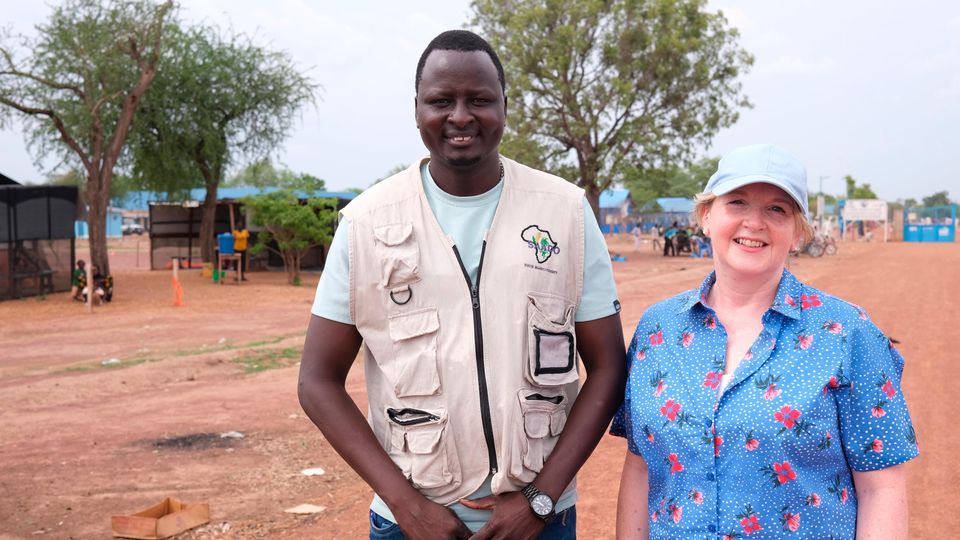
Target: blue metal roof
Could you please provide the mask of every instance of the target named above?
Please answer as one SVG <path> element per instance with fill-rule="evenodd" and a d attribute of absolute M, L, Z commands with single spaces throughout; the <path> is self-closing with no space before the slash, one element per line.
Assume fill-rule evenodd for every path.
<path fill-rule="evenodd" d="M 694 202 L 692 199 L 680 197 L 666 197 L 662 198 L 657 198 L 656 201 L 663 212 L 676 213 L 691 213 L 694 207 Z"/>
<path fill-rule="evenodd" d="M 128 192 L 123 199 L 114 201 L 111 205 L 128 210 L 147 210 L 150 202 L 183 202 L 184 200 L 203 201 L 206 194 L 206 189 L 192 189 L 187 198 L 169 198 L 166 193 L 145 191 L 136 191 Z M 281 189 L 276 187 L 224 187 L 217 190 L 218 200 L 233 200 L 257 194 L 274 192 Z M 343 192 L 317 191 L 308 196 L 319 198 L 335 198 L 347 200 L 352 200 L 357 194 L 349 191 Z M 307 197 L 306 193 L 299 191 L 294 191 L 298 196 Z"/>
<path fill-rule="evenodd" d="M 608 189 L 600 193 L 599 206 L 601 208 L 620 208 L 629 196 L 629 190 L 623 189 Z"/>

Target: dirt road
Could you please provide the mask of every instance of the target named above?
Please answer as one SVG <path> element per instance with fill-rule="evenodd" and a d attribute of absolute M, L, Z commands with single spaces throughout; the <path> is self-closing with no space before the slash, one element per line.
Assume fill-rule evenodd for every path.
<path fill-rule="evenodd" d="M 136 511 L 168 496 L 211 503 L 212 523 L 180 538 L 363 538 L 370 491 L 340 459 L 301 412 L 296 397 L 297 365 L 316 275 L 299 288 L 286 286 L 280 273 L 256 273 L 243 285 L 215 285 L 192 270 L 183 276 L 186 307 L 173 308 L 169 273 L 135 269 L 130 252 L 121 250 L 111 259 L 117 284 L 116 302 L 88 314 L 64 295 L 0 302 L 0 538 L 108 538 L 110 515 Z M 956 359 L 960 252 L 959 244 L 847 244 L 836 257 L 792 259 L 790 268 L 805 281 L 865 307 L 882 329 L 902 343 L 898 346 L 907 360 L 904 385 L 921 446 L 921 457 L 908 465 L 911 538 L 949 538 L 960 526 L 960 514 L 942 511 L 960 478 L 951 456 L 960 439 L 948 413 L 959 404 L 953 388 L 960 372 Z M 709 269 L 709 261 L 681 258 L 664 259 L 647 252 L 633 254 L 630 242 L 613 241 L 610 248 L 627 256 L 629 261 L 615 264 L 626 337 L 644 309 L 654 301 L 697 285 Z M 579 528 L 581 538 L 612 538 L 619 473 L 625 446 L 622 440 L 606 436 L 580 475 Z M 347 382 L 361 409 L 366 407 L 361 369 L 354 369 Z M 282 512 L 302 503 L 324 506 L 323 512 L 305 517 Z M 323 476 L 303 476 L 301 469 L 323 467 Z M 229 431 L 241 432 L 244 438 L 220 438 Z"/>

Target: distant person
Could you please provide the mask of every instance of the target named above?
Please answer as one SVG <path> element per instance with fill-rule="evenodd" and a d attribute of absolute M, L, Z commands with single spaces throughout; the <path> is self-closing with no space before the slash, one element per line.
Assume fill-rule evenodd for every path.
<path fill-rule="evenodd" d="M 641 246 L 643 242 L 642 235 L 641 223 L 637 222 L 633 228 L 631 232 L 633 238 L 634 244 L 634 252 L 639 251 Z"/>
<path fill-rule="evenodd" d="M 657 223 L 651 231 L 653 235 L 652 246 L 652 251 L 657 252 L 663 249 L 662 244 L 662 239 L 664 235 L 664 229 L 663 224 Z"/>
<path fill-rule="evenodd" d="M 676 256 L 677 254 L 675 242 L 675 237 L 679 231 L 678 222 L 674 221 L 671 226 L 664 233 L 664 239 L 663 256 L 668 256 L 666 255 Z"/>
<path fill-rule="evenodd" d="M 595 217 L 581 189 L 560 178 L 523 165 L 498 154 L 507 114 L 504 73 L 498 56 L 483 38 L 467 30 L 440 33 L 423 51 L 415 75 L 415 121 L 429 155 L 365 191 L 344 208 L 315 297 L 300 368 L 299 399 L 304 410 L 334 448 L 376 492 L 369 514 L 371 539 L 497 538 L 554 540 L 576 538 L 575 475 L 595 447 L 622 398 L 625 351 L 610 257 Z M 346 378 L 362 345 L 368 401 L 367 419 L 346 391 Z"/>
<path fill-rule="evenodd" d="M 82 301 L 83 299 L 82 295 L 86 285 L 87 278 L 85 268 L 85 261 L 81 259 L 76 261 L 76 267 L 71 274 L 71 299 L 78 301 Z"/>
<path fill-rule="evenodd" d="M 239 255 L 239 261 L 234 261 L 234 270 L 237 270 L 239 264 L 239 273 L 243 281 L 247 281 L 248 261 L 248 242 L 250 234 L 245 225 L 245 221 L 242 217 L 237 223 L 237 227 L 232 232 L 234 244 L 234 253 Z"/>
<path fill-rule="evenodd" d="M 94 285 L 93 290 L 93 302 L 97 304 L 112 301 L 113 291 L 113 279 L 110 274 L 103 275 L 96 264 L 91 266 L 92 281 Z M 82 296 L 81 300 L 87 302 L 87 296 L 90 292 L 90 287 L 85 287 L 82 291 Z"/>
<path fill-rule="evenodd" d="M 914 430 L 900 385 L 904 361 L 891 342 L 860 308 L 799 281 L 785 266 L 789 252 L 809 240 L 813 232 L 806 217 L 808 200 L 804 164 L 784 150 L 769 144 L 737 148 L 724 157 L 695 203 L 695 219 L 713 241 L 714 269 L 699 287 L 653 305 L 640 319 L 628 352 L 629 374 L 624 403 L 612 423 L 611 433 L 627 438 L 628 446 L 620 484 L 616 537 L 652 539 L 760 538 L 863 539 L 907 539 L 906 471 L 902 464 L 919 455 Z"/>

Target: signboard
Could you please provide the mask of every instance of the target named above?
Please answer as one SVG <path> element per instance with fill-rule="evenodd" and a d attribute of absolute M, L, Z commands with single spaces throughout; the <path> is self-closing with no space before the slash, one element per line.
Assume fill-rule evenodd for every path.
<path fill-rule="evenodd" d="M 887 201 L 872 199 L 848 199 L 843 207 L 842 216 L 845 221 L 887 221 L 888 211 Z"/>

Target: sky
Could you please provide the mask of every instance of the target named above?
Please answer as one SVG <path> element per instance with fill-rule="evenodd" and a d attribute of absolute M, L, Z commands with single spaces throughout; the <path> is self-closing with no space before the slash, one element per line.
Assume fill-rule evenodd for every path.
<path fill-rule="evenodd" d="M 960 2 L 953 0 L 846 0 L 841 2 L 822 0 L 708 0 L 708 10 L 720 10 L 740 33 L 740 45 L 756 57 L 751 71 L 742 78 L 745 93 L 755 107 L 742 111 L 738 123 L 721 131 L 700 155 L 718 156 L 740 145 L 768 142 L 786 147 L 806 163 L 809 190 L 842 195 L 845 175 L 870 184 L 879 197 L 889 200 L 923 197 L 945 189 L 955 201 L 960 195 L 960 99 Z M 321 87 L 316 105 L 304 109 L 287 140 L 272 155 L 276 164 L 325 179 L 328 189 L 364 188 L 398 165 L 406 165 L 427 154 L 415 128 L 413 107 L 415 66 L 424 47 L 438 32 L 463 26 L 471 18 L 468 0 L 412 0 L 408 2 L 273 0 L 181 0 L 180 16 L 185 22 L 202 21 L 251 35 L 263 46 L 289 52 L 296 65 Z M 0 172 L 21 182 L 40 183 L 57 163 L 34 160 L 25 145 L 21 126 L 17 122 L 0 131 Z M 48 5 L 32 2 L 7 2 L 0 25 L 29 36 L 51 13 Z"/>

